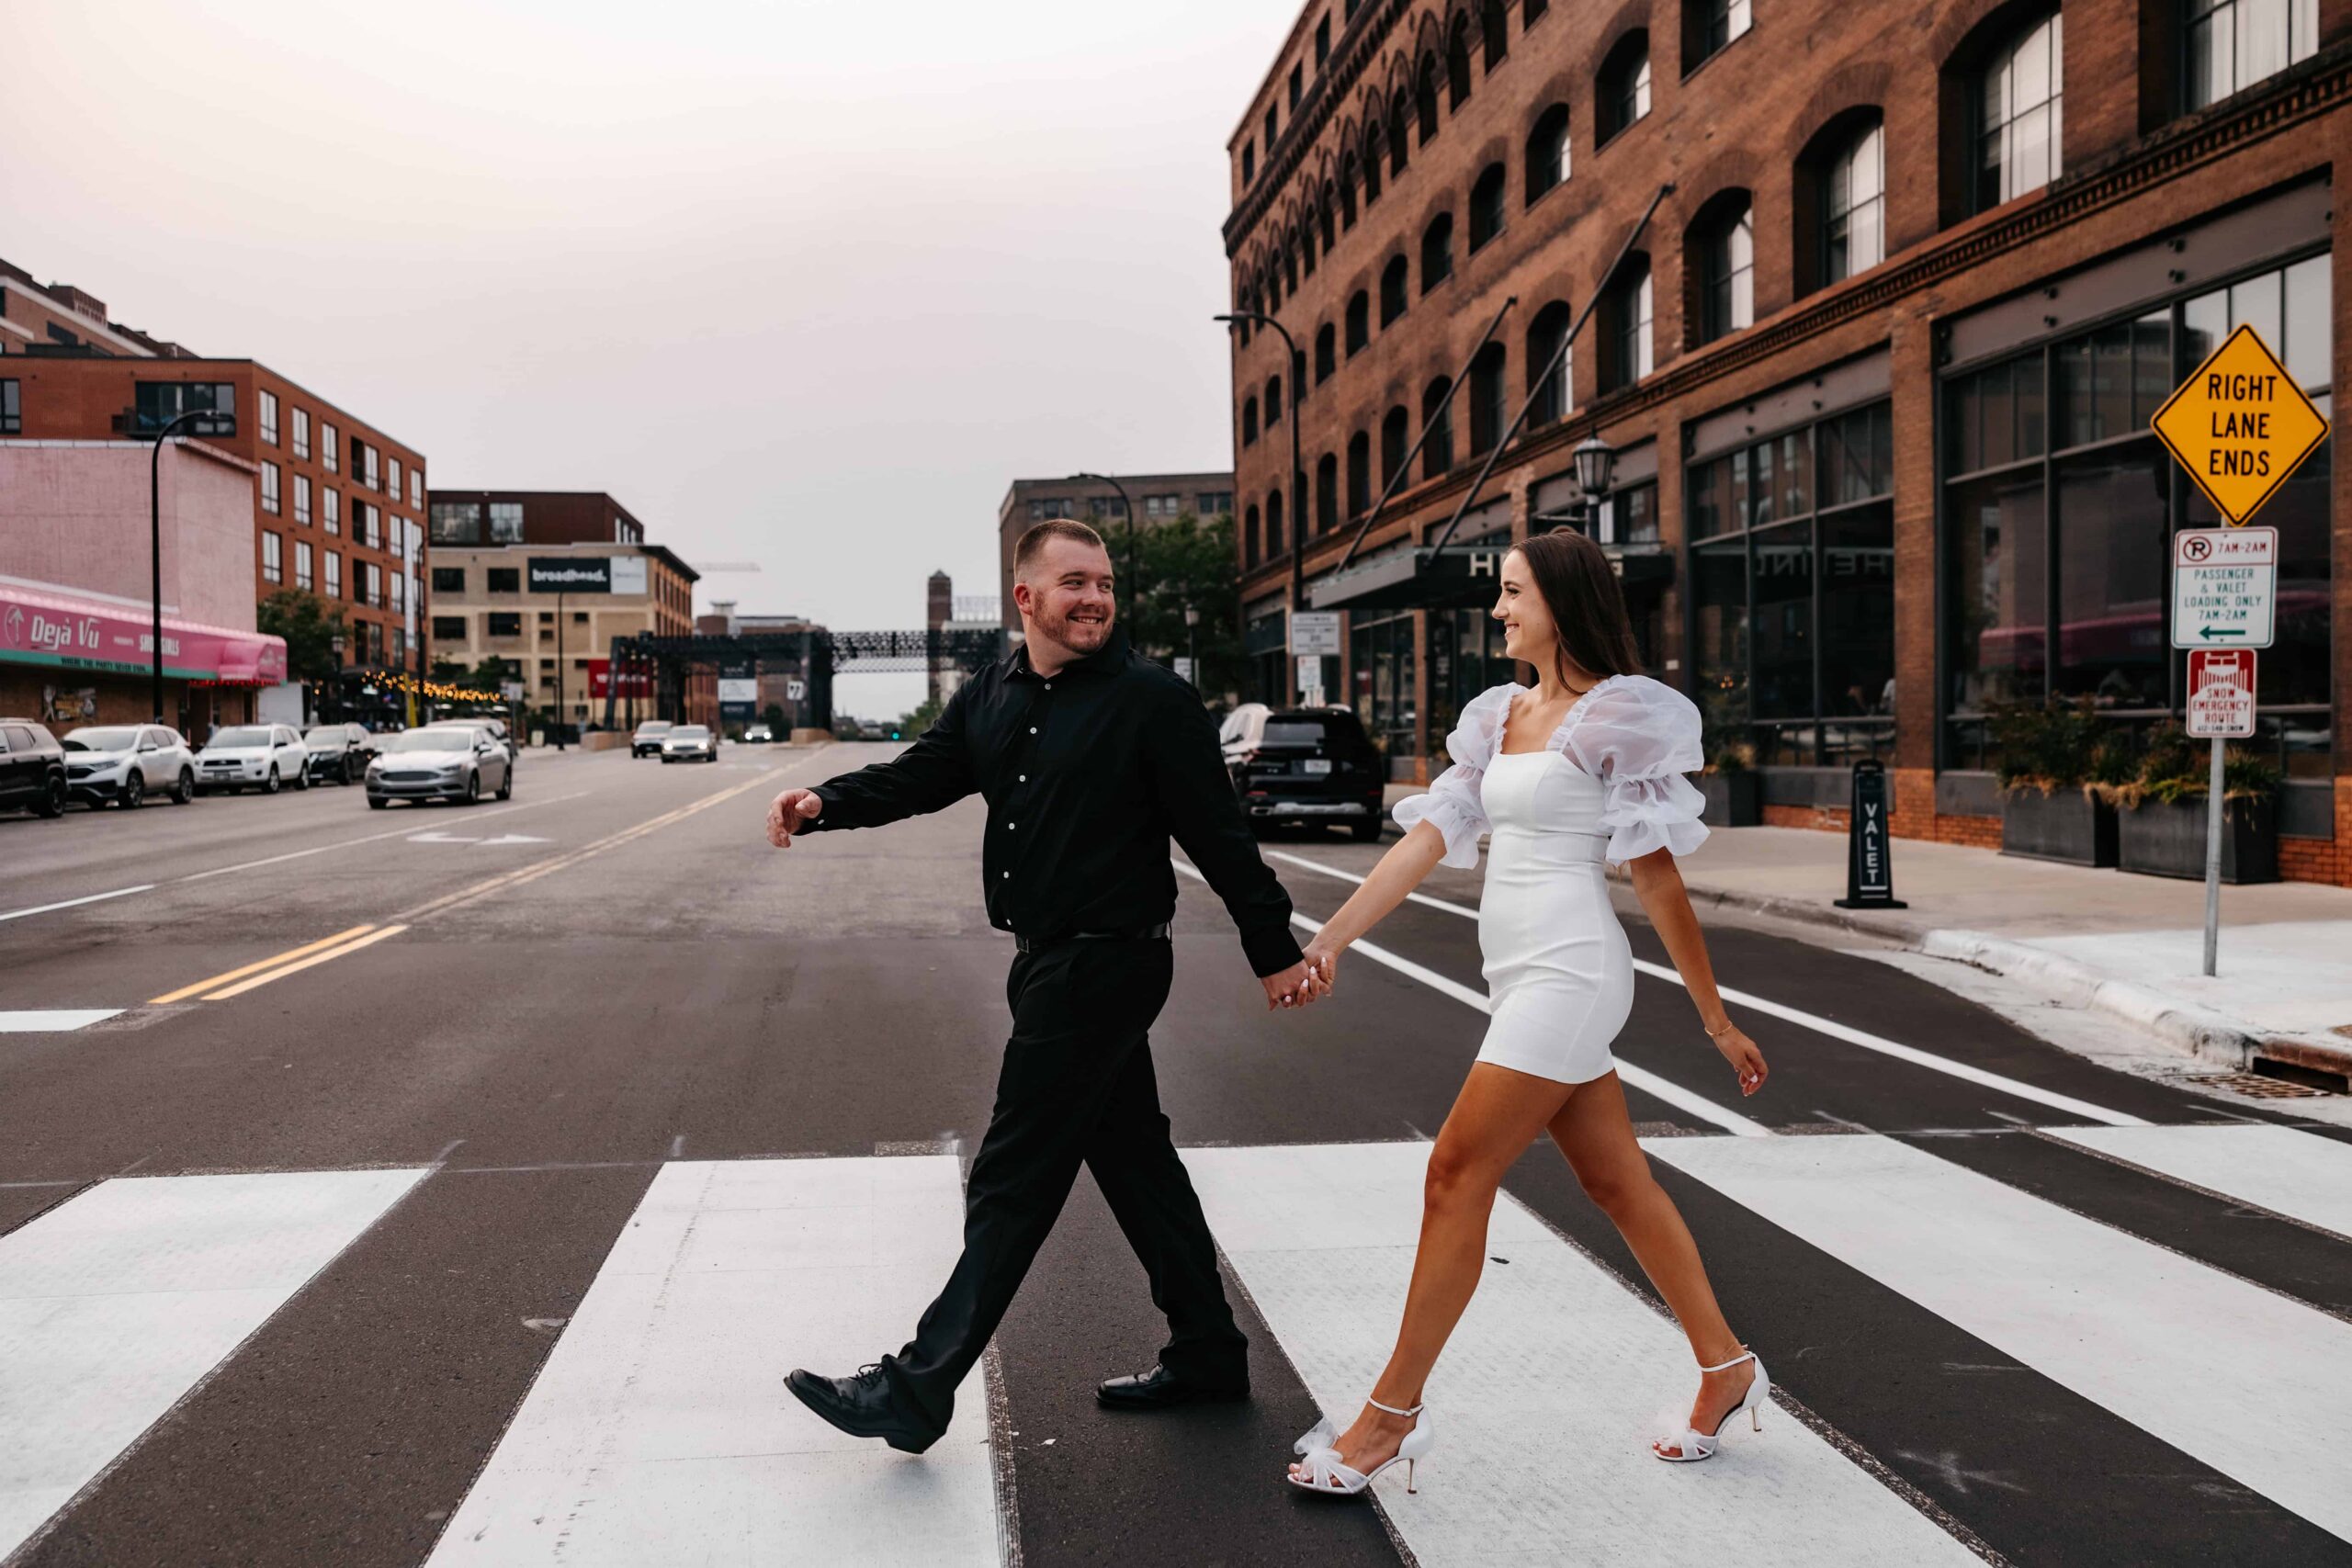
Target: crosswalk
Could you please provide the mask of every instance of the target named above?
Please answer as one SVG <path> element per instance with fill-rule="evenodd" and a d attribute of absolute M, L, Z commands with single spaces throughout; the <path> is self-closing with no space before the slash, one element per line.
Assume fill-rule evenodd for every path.
<path fill-rule="evenodd" d="M 1023 1544 L 1006 1494 L 1019 1466 L 976 1389 L 943 1441 L 919 1459 L 839 1437 L 787 1398 L 777 1379 L 793 1363 L 845 1371 L 899 1342 L 944 1275 L 961 1240 L 961 1176 L 953 1156 L 911 1154 L 665 1163 L 612 1235 L 590 1285 L 502 1432 L 483 1443 L 424 1560 L 434 1564 L 995 1564 L 1020 1561 Z M 1890 1398 L 1868 1406 L 1795 1344 L 1758 1343 L 1788 1397 L 1708 1466 L 1658 1465 L 1645 1445 L 1690 1383 L 1688 1347 L 1647 1296 L 1556 1224 L 1539 1200 L 1507 1193 L 1492 1220 L 1486 1277 L 1429 1389 L 1438 1448 L 1411 1496 L 1396 1472 L 1376 1489 L 1394 1539 L 1423 1566 L 1736 1560 L 1765 1565 L 1993 1562 L 2047 1538 L 2049 1510 L 2077 1510 L 2090 1533 L 2113 1497 L 2040 1498 L 2018 1482 L 1939 1490 L 1929 1457 L 1958 1448 L 1900 1342 L 1875 1347 Z M 2239 1273 L 1939 1152 L 1934 1141 L 1845 1131 L 1811 1136 L 1689 1134 L 1646 1140 L 1653 1160 L 1725 1201 L 1749 1256 L 1813 1258 L 1824 1314 L 1919 1311 L 1995 1362 L 2161 1450 L 2166 1475 L 2222 1478 L 2237 1512 L 2352 1555 L 2352 1327 L 2342 1304 Z M 29 1561 L 43 1535 L 81 1510 L 107 1508 L 113 1470 L 338 1259 L 363 1260 L 371 1232 L 440 1170 L 418 1168 L 124 1177 L 95 1184 L 0 1237 L 0 1562 Z M 1196 1147 L 1185 1158 L 1258 1335 L 1270 1336 L 1323 1408 L 1350 1415 L 1391 1348 L 1419 1227 L 1424 1143 Z M 2315 1250 L 2352 1247 L 2352 1143 L 2279 1123 L 2068 1126 L 2013 1133 L 2164 1200 L 2244 1205 Z M 1733 1308 L 1763 1282 L 1719 1269 L 1716 1284 Z"/>

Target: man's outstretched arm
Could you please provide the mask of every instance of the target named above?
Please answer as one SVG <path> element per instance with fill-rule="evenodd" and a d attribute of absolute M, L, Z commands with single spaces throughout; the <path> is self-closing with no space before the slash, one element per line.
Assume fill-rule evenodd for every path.
<path fill-rule="evenodd" d="M 966 688 L 960 688 L 932 725 L 899 757 L 835 778 L 814 788 L 787 788 L 772 802 L 768 818 L 768 837 L 776 847 L 788 849 L 792 837 L 802 833 L 881 826 L 908 817 L 939 811 L 973 793 L 977 787 L 964 730 Z"/>

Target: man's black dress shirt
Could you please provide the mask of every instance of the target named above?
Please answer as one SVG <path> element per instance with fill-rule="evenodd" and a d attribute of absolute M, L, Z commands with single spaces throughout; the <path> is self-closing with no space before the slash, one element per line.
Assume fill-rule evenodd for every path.
<path fill-rule="evenodd" d="M 978 790 L 989 807 L 982 861 L 988 911 L 994 925 L 1035 940 L 1142 929 L 1171 919 L 1178 892 L 1168 845 L 1171 836 L 1227 905 L 1255 974 L 1272 976 L 1300 961 L 1287 895 L 1261 857 L 1224 766 L 1214 724 L 1194 690 L 1170 672 L 1133 654 L 1123 632 L 1048 679 L 1034 672 L 1022 649 L 961 684 L 935 723 L 899 757 L 839 777 L 815 788 L 824 808 L 803 832 L 867 828 L 941 809 Z"/>

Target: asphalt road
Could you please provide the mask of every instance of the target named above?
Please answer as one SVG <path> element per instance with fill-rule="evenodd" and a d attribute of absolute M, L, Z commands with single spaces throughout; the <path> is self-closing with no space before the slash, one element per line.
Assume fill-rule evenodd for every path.
<path fill-rule="evenodd" d="M 1379 1509 L 1294 1495 L 1280 1467 L 1323 1398 L 1349 1412 L 1395 1323 L 1394 1273 L 1410 1238 L 1413 1144 L 1441 1124 L 1482 1031 L 1474 876 L 1444 872 L 1351 958 L 1333 1002 L 1269 1017 L 1218 905 L 1187 879 L 1177 924 L 1178 982 L 1154 1040 L 1163 1100 L 1203 1189 L 1253 1345 L 1254 1401 L 1147 1419 L 1097 1412 L 1093 1382 L 1148 1364 L 1159 1337 L 1139 1269 L 1085 1179 L 970 1389 L 968 1450 L 915 1461 L 768 1437 L 635 1461 L 629 1411 L 691 1431 L 705 1386 L 741 1420 L 802 1433 L 775 1378 L 823 1344 L 896 1349 L 934 1254 L 882 1257 L 893 1236 L 953 1229 L 952 1156 L 976 1142 L 991 1100 L 1011 943 L 981 914 L 976 803 L 889 829 L 767 848 L 760 826 L 770 795 L 888 753 L 843 745 L 808 751 L 729 747 L 718 766 L 666 767 L 614 754 L 526 757 L 512 804 L 370 811 L 346 788 L 0 823 L 0 1559 L 45 1564 L 992 1561 L 1026 1564 L 1623 1561 L 1631 1552 L 1818 1563 L 1923 1555 L 2025 1562 L 2352 1562 L 2352 1249 L 2341 1214 L 2352 1139 L 2250 1101 L 2242 1111 L 2086 1063 L 1886 965 L 1751 929 L 1712 930 L 1717 970 L 1775 1069 L 1766 1094 L 1743 1102 L 1672 981 L 1645 973 L 1619 1049 L 1635 1119 L 1698 1236 L 1726 1308 L 1784 1391 L 1767 1428 L 1700 1468 L 1650 1464 L 1634 1430 L 1566 1442 L 1620 1395 L 1666 1409 L 1692 1380 L 1623 1245 L 1543 1145 L 1515 1170 L 1486 1290 L 1430 1391 L 1445 1436 L 1415 1496 L 1384 1481 Z M 743 1289 L 684 1331 L 695 1269 L 741 1271 L 728 1214 L 802 1213 L 676 1194 L 714 1180 L 853 1181 L 859 1195 L 920 1169 L 946 1173 L 946 1197 L 822 1235 L 808 1290 Z M 1380 851 L 1329 836 L 1267 845 L 1305 919 L 1326 917 Z M 185 1251 L 200 1278 L 139 1319 L 141 1270 Z M 686 1212 L 671 1269 L 631 1271 L 624 1254 Z M 266 1232 L 279 1251 L 242 1275 L 238 1236 Z M 716 1461 L 766 1463 L 747 1503 Z M 1637 958 L 1666 956 L 1629 910 Z M 664 1280 L 631 1319 L 630 1280 Z M 568 1512 L 524 1503 L 535 1475 Z"/>

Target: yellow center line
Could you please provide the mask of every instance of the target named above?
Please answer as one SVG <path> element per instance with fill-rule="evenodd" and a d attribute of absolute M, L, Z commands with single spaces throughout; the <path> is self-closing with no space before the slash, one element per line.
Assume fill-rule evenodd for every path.
<path fill-rule="evenodd" d="M 150 1006 L 171 1004 L 262 970 L 279 965 L 362 935 L 375 929 L 372 925 L 361 925 L 334 935 L 229 971 L 151 999 Z"/>
<path fill-rule="evenodd" d="M 209 1001 L 227 999 L 264 985 L 359 950 L 400 933 L 409 928 L 404 925 L 393 925 L 379 929 L 341 946 L 320 952 L 274 970 L 260 974 L 220 990 L 209 993 L 202 998 Z"/>

